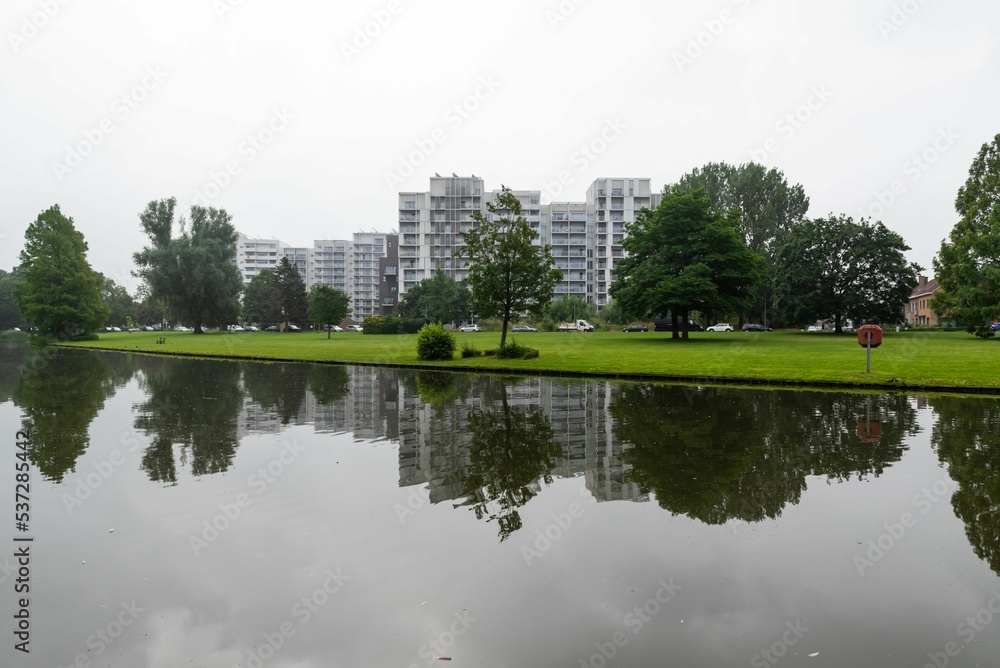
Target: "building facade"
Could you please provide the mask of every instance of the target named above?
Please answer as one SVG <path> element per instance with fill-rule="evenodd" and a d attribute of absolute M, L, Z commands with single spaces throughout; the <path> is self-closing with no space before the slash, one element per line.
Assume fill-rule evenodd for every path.
<path fill-rule="evenodd" d="M 590 184 L 584 201 L 541 204 L 541 190 L 512 190 L 521 204 L 521 214 L 538 234 L 536 244 L 550 246 L 557 267 L 563 271 L 563 279 L 556 287 L 556 297 L 576 296 L 600 308 L 608 303 L 608 290 L 613 280 L 615 265 L 624 255 L 622 244 L 625 224 L 635 220 L 636 214 L 644 208 L 656 208 L 661 195 L 653 192 L 649 178 L 600 178 Z M 461 233 L 474 227 L 473 213 L 478 212 L 488 219 L 488 204 L 498 196 L 499 190 L 487 191 L 482 177 L 436 176 L 430 177 L 430 189 L 425 192 L 399 192 L 399 231 L 400 293 L 404 294 L 420 281 L 429 278 L 439 269 L 459 282 L 468 277 L 467 269 L 457 257 L 462 245 Z"/>
<path fill-rule="evenodd" d="M 906 309 L 905 318 L 910 327 L 933 327 L 938 325 L 938 316 L 930 306 L 931 297 L 942 288 L 935 277 L 929 279 L 925 276 L 918 276 L 918 284 L 911 293 Z"/>

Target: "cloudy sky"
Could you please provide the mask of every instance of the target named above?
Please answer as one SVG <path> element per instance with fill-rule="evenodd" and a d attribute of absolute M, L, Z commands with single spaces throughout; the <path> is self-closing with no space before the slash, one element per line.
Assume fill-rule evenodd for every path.
<path fill-rule="evenodd" d="M 59 0 L 8 0 L 0 11 L 0 105 L 4 121 L 0 126 L 0 269 L 15 266 L 26 226 L 44 209 L 57 202 L 87 237 L 93 267 L 133 289 L 131 255 L 146 243 L 136 216 L 150 200 L 174 196 L 185 209 L 195 203 L 224 207 L 240 231 L 305 246 L 318 238 L 347 238 L 352 232 L 396 229 L 398 191 L 426 190 L 432 173 L 483 176 L 488 188 L 540 189 L 548 199 L 582 201 L 590 181 L 601 176 L 650 177 L 657 189 L 707 161 L 761 162 L 805 187 L 814 217 L 833 212 L 877 217 L 908 241 L 911 259 L 927 267 L 956 220 L 953 202 L 977 150 L 999 132 L 1000 4 L 983 0 L 841 0 L 821 3 L 755 0 L 692 2 L 637 0 L 545 0 L 541 1 L 373 0 L 355 3 L 257 0 L 174 0 L 168 3 Z"/>

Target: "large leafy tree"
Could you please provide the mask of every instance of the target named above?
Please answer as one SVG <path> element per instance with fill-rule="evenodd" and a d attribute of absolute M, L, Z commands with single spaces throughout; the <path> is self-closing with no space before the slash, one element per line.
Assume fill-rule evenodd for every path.
<path fill-rule="evenodd" d="M 263 269 L 257 275 L 253 276 L 244 289 L 243 298 L 243 317 L 246 322 L 261 323 L 274 323 L 280 321 L 282 317 L 280 290 L 276 274 L 269 269 Z"/>
<path fill-rule="evenodd" d="M 627 234 L 623 246 L 627 254 L 616 266 L 616 279 L 609 291 L 623 310 L 638 317 L 671 315 L 685 324 L 674 328 L 674 339 L 683 328 L 683 337 L 687 337 L 686 325 L 691 311 L 733 313 L 746 306 L 751 297 L 751 289 L 761 274 L 761 260 L 747 246 L 740 232 L 737 216 L 733 211 L 714 212 L 705 190 L 666 192 L 656 210 L 642 210 L 634 222 L 626 223 Z"/>
<path fill-rule="evenodd" d="M 313 286 L 308 296 L 308 302 L 309 320 L 314 323 L 326 327 L 329 340 L 331 327 L 340 322 L 350 314 L 349 297 L 346 293 L 323 284 L 318 284 Z"/>
<path fill-rule="evenodd" d="M 20 254 L 22 280 L 14 287 L 13 294 L 22 317 L 45 334 L 62 339 L 91 332 L 104 323 L 110 310 L 101 302 L 101 278 L 90 266 L 86 258 L 87 244 L 82 234 L 76 230 L 72 219 L 63 215 L 57 204 L 40 214 L 25 232 L 25 245 Z"/>
<path fill-rule="evenodd" d="M 282 316 L 282 320 L 287 323 L 304 323 L 308 316 L 308 304 L 305 284 L 298 270 L 286 257 L 282 257 L 277 266 L 275 273 Z"/>
<path fill-rule="evenodd" d="M 959 189 L 955 207 L 961 217 L 952 230 L 948 239 L 943 241 L 940 251 L 932 263 L 943 290 L 935 295 L 932 304 L 939 313 L 953 318 L 978 336 L 989 337 L 993 335 L 989 324 L 1000 317 L 1000 133 L 990 143 L 984 144 L 971 165 L 966 183 Z"/>
<path fill-rule="evenodd" d="M 421 318 L 431 321 L 445 323 L 461 321 L 468 312 L 470 297 L 469 289 L 464 285 L 447 276 L 443 271 L 438 271 L 430 278 L 421 281 L 408 290 L 398 305 L 396 311 L 398 316 L 410 318 Z"/>
<path fill-rule="evenodd" d="M 909 248 L 900 236 L 879 222 L 861 221 L 856 223 L 850 216 L 832 216 L 809 221 L 798 226 L 789 233 L 787 241 L 779 253 L 776 287 L 791 318 L 798 322 L 833 317 L 837 333 L 841 332 L 844 319 L 895 325 L 900 321 L 920 267 L 907 261 L 904 254 Z"/>
<path fill-rule="evenodd" d="M 804 220 L 809 207 L 809 200 L 800 184 L 790 185 L 781 171 L 752 162 L 735 166 L 722 162 L 707 164 L 682 176 L 677 183 L 667 186 L 666 192 L 705 190 L 715 212 L 737 211 L 741 231 L 748 247 L 764 260 L 766 270 L 759 283 L 752 288 L 753 297 L 747 313 L 753 320 L 766 319 L 768 303 L 773 294 L 772 280 L 775 256 L 790 230 Z"/>
<path fill-rule="evenodd" d="M 179 224 L 180 236 L 172 237 L 176 199 L 170 198 L 151 202 L 139 216 L 143 231 L 149 236 L 151 244 L 133 256 L 138 269 L 137 273 L 146 283 L 152 298 L 162 300 L 173 317 L 194 327 L 195 333 L 203 333 L 202 325 L 217 326 L 235 322 L 239 314 L 242 279 L 238 268 L 234 262 L 238 235 L 231 222 L 231 216 L 223 209 L 207 208 L 195 205 L 190 208 L 190 222 L 181 217 Z"/>
<path fill-rule="evenodd" d="M 538 314 L 553 297 L 555 286 L 562 278 L 562 271 L 556 268 L 549 246 L 534 245 L 537 234 L 522 216 L 520 200 L 504 185 L 495 201 L 488 203 L 489 218 L 477 211 L 472 216 L 477 225 L 471 230 L 462 233 L 464 245 L 457 254 L 464 259 L 469 270 L 468 281 L 472 291 L 470 305 L 475 312 L 484 317 L 498 317 L 502 319 L 501 348 L 505 345 L 508 325 L 512 317 L 523 312 Z"/>
<path fill-rule="evenodd" d="M 21 279 L 19 270 L 16 268 L 11 272 L 0 270 L 0 329 L 6 329 L 23 326 L 23 321 L 14 296 L 14 289 L 16 285 Z"/>

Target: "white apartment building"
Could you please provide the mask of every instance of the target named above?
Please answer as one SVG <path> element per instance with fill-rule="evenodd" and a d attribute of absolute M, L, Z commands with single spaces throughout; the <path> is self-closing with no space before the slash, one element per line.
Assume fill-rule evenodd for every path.
<path fill-rule="evenodd" d="M 599 178 L 588 188 L 585 201 L 540 203 L 541 190 L 513 190 L 522 205 L 522 215 L 539 234 L 537 243 L 550 245 L 557 266 L 563 270 L 563 280 L 556 288 L 556 297 L 577 296 L 600 307 L 606 304 L 616 262 L 623 256 L 622 243 L 625 222 L 633 221 L 642 207 L 654 208 L 659 204 L 660 194 L 652 192 L 649 178 Z M 430 190 L 424 193 L 410 192 L 399 193 L 399 254 L 402 294 L 421 280 L 431 277 L 439 268 L 456 280 L 464 280 L 468 273 L 454 257 L 461 245 L 461 233 L 473 227 L 472 215 L 476 210 L 488 217 L 487 204 L 497 196 L 499 190 L 486 191 L 482 177 L 430 177 Z"/>
<path fill-rule="evenodd" d="M 314 240 L 312 246 L 296 247 L 277 239 L 252 238 L 239 233 L 235 261 L 246 284 L 263 269 L 275 270 L 281 257 L 286 257 L 299 270 L 308 291 L 315 284 L 324 284 L 346 293 L 350 297 L 352 318 L 359 321 L 366 316 L 382 313 L 380 288 L 382 283 L 379 260 L 386 257 L 388 248 L 395 238 L 395 233 L 354 233 L 352 240 Z"/>

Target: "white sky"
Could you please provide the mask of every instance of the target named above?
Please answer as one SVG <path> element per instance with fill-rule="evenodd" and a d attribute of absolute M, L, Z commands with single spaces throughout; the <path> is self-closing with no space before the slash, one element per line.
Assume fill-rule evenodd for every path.
<path fill-rule="evenodd" d="M 85 235 L 94 268 L 134 289 L 131 255 L 146 243 L 136 216 L 150 200 L 175 196 L 185 211 L 200 191 L 233 215 L 236 228 L 252 236 L 276 236 L 296 246 L 364 231 L 397 229 L 397 191 L 426 190 L 432 173 L 484 176 L 487 186 L 554 191 L 561 173 L 566 184 L 559 200 L 583 201 L 589 182 L 601 176 L 651 177 L 655 189 L 710 161 L 761 162 L 803 185 L 811 200 L 810 215 L 871 212 L 914 247 L 909 257 L 929 270 L 932 258 L 955 222 L 954 198 L 978 149 L 1000 131 L 1000 3 L 977 0 L 844 0 L 829 2 L 725 0 L 704 3 L 642 0 L 557 0 L 541 1 L 380 0 L 357 3 L 254 0 L 173 0 L 169 3 L 60 0 L 8 0 L 0 10 L 0 171 L 0 269 L 15 266 L 26 226 L 44 209 L 58 202 Z M 431 154 L 410 172 L 399 165 L 421 145 Z M 206 187 L 229 163 L 236 169 L 223 188 Z M 66 156 L 82 143 L 83 157 Z M 358 39 L 367 26 L 373 37 Z"/>

